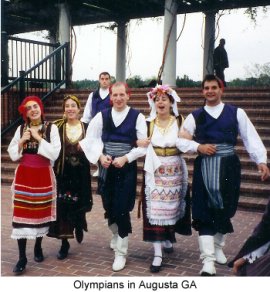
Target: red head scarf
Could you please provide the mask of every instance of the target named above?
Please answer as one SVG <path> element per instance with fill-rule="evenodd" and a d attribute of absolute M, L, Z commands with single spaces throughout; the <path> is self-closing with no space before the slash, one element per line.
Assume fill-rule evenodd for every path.
<path fill-rule="evenodd" d="M 30 101 L 38 102 L 37 103 L 41 110 L 41 115 L 43 120 L 44 118 L 44 108 L 42 102 L 39 97 L 35 96 L 29 96 L 25 98 L 24 99 L 21 104 L 18 108 L 19 113 L 21 114 L 25 122 L 27 122 L 27 111 L 26 104 Z"/>

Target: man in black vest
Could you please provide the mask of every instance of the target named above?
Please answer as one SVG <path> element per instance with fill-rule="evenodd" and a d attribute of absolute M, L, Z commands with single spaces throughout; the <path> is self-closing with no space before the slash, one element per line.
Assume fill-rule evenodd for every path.
<path fill-rule="evenodd" d="M 147 128 L 144 116 L 136 110 L 127 105 L 130 95 L 130 91 L 126 83 L 121 82 L 117 82 L 110 87 L 110 93 L 113 106 L 98 113 L 89 124 L 85 139 L 80 141 L 80 145 L 88 160 L 92 163 L 100 162 L 100 171 L 98 181 L 98 190 L 101 195 L 103 205 L 105 212 L 105 217 L 108 221 L 108 227 L 112 231 L 113 236 L 109 246 L 115 251 L 115 258 L 112 267 L 113 271 L 119 271 L 125 268 L 128 249 L 128 236 L 132 231 L 130 213 L 134 207 L 136 195 L 137 177 L 137 167 L 136 160 L 146 154 L 146 147 L 135 147 L 136 139 L 147 139 Z"/>
<path fill-rule="evenodd" d="M 216 274 L 215 263 L 222 264 L 227 264 L 227 259 L 223 251 L 226 234 L 234 232 L 233 226 L 231 220 L 236 212 L 240 193 L 241 171 L 241 167 L 239 158 L 235 151 L 235 148 L 239 134 L 252 161 L 256 163 L 261 176 L 261 180 L 264 181 L 269 177 L 270 173 L 267 163 L 267 150 L 264 145 L 254 126 L 243 109 L 233 106 L 222 101 L 223 89 L 222 82 L 216 75 L 206 75 L 202 83 L 203 94 L 205 101 L 205 105 L 189 114 L 186 118 L 180 131 L 180 137 L 176 145 L 183 153 L 199 153 L 194 162 L 194 166 L 192 188 L 192 226 L 198 233 L 198 238 L 200 253 L 203 265 L 200 275 L 205 276 L 213 276 Z"/>
<path fill-rule="evenodd" d="M 88 124 L 97 113 L 106 108 L 110 107 L 110 100 L 109 89 L 111 82 L 111 77 L 109 73 L 107 72 L 101 72 L 99 75 L 99 88 L 95 91 L 90 93 L 87 100 L 84 110 L 83 117 L 82 115 L 81 121 Z"/>
<path fill-rule="evenodd" d="M 89 95 L 85 106 L 83 115 L 81 119 L 82 122 L 85 123 L 89 124 L 90 122 L 94 117 L 97 113 L 107 108 L 111 107 L 109 90 L 111 83 L 111 77 L 109 73 L 107 72 L 101 72 L 99 75 L 99 88 L 95 91 L 90 93 Z M 98 176 L 98 170 L 93 173 L 94 177 Z"/>

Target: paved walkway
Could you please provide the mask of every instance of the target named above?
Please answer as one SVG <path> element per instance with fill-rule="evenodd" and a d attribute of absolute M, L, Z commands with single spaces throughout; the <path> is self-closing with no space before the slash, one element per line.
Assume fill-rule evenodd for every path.
<path fill-rule="evenodd" d="M 113 252 L 109 247 L 109 243 L 111 235 L 103 218 L 103 210 L 100 197 L 94 194 L 94 203 L 93 210 L 87 215 L 88 227 L 89 231 L 85 235 L 84 240 L 80 245 L 74 240 L 70 240 L 71 245 L 70 254 L 66 259 L 61 261 L 56 258 L 56 255 L 60 246 L 60 241 L 46 237 L 43 241 L 43 248 L 45 259 L 42 263 L 36 263 L 33 259 L 33 241 L 29 241 L 27 247 L 27 254 L 28 262 L 26 272 L 20 277 L 31 276 L 121 276 L 155 276 L 197 276 L 201 266 L 198 249 L 197 236 L 195 232 L 190 236 L 186 237 L 178 235 L 174 253 L 170 255 L 166 255 L 164 259 L 164 267 L 159 274 L 151 274 L 149 271 L 153 253 L 151 244 L 142 241 L 142 219 L 137 219 L 137 204 L 132 214 L 133 232 L 130 236 L 129 253 L 126 268 L 120 272 L 114 273 L 111 268 L 114 256 Z M 1 234 L 2 238 L 1 243 L 1 276 L 13 276 L 12 269 L 18 258 L 17 241 L 10 239 L 11 227 L 11 202 L 10 187 L 6 186 L 2 186 L 1 197 Z M 238 211 L 233 220 L 235 233 L 228 235 L 225 250 L 225 252 L 229 259 L 234 256 L 246 238 L 260 219 L 262 214 L 243 211 Z M 227 266 L 216 265 L 218 276 L 232 276 L 231 271 Z"/>

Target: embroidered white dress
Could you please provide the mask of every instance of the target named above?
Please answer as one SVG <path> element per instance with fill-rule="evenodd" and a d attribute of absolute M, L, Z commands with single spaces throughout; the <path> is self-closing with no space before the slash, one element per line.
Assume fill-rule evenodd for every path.
<path fill-rule="evenodd" d="M 176 141 L 178 137 L 179 128 L 176 119 L 165 134 L 155 125 L 151 139 L 151 143 L 148 147 L 145 162 L 145 184 L 146 214 L 150 224 L 163 226 L 170 225 L 174 225 L 178 220 L 184 216 L 185 212 L 185 197 L 187 192 L 188 182 L 188 173 L 185 161 L 180 155 L 166 156 L 157 156 L 154 151 L 153 147 L 165 148 L 170 147 L 176 147 Z"/>

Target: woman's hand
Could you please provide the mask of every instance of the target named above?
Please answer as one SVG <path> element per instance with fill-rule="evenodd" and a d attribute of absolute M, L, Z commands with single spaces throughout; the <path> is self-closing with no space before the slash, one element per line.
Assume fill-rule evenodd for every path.
<path fill-rule="evenodd" d="M 19 141 L 18 147 L 18 151 L 19 153 L 22 149 L 23 145 L 26 141 L 30 140 L 31 136 L 31 133 L 28 128 L 26 131 L 24 131 L 22 136 L 20 140 Z"/>
<path fill-rule="evenodd" d="M 31 133 L 28 128 L 26 131 L 24 131 L 22 136 L 20 140 L 19 139 L 19 144 L 23 144 L 22 145 L 27 141 L 30 140 L 31 136 Z"/>
<path fill-rule="evenodd" d="M 39 133 L 38 131 L 40 131 L 36 128 L 29 128 L 29 130 L 31 134 L 32 137 L 39 142 L 43 139 L 42 138 Z"/>

